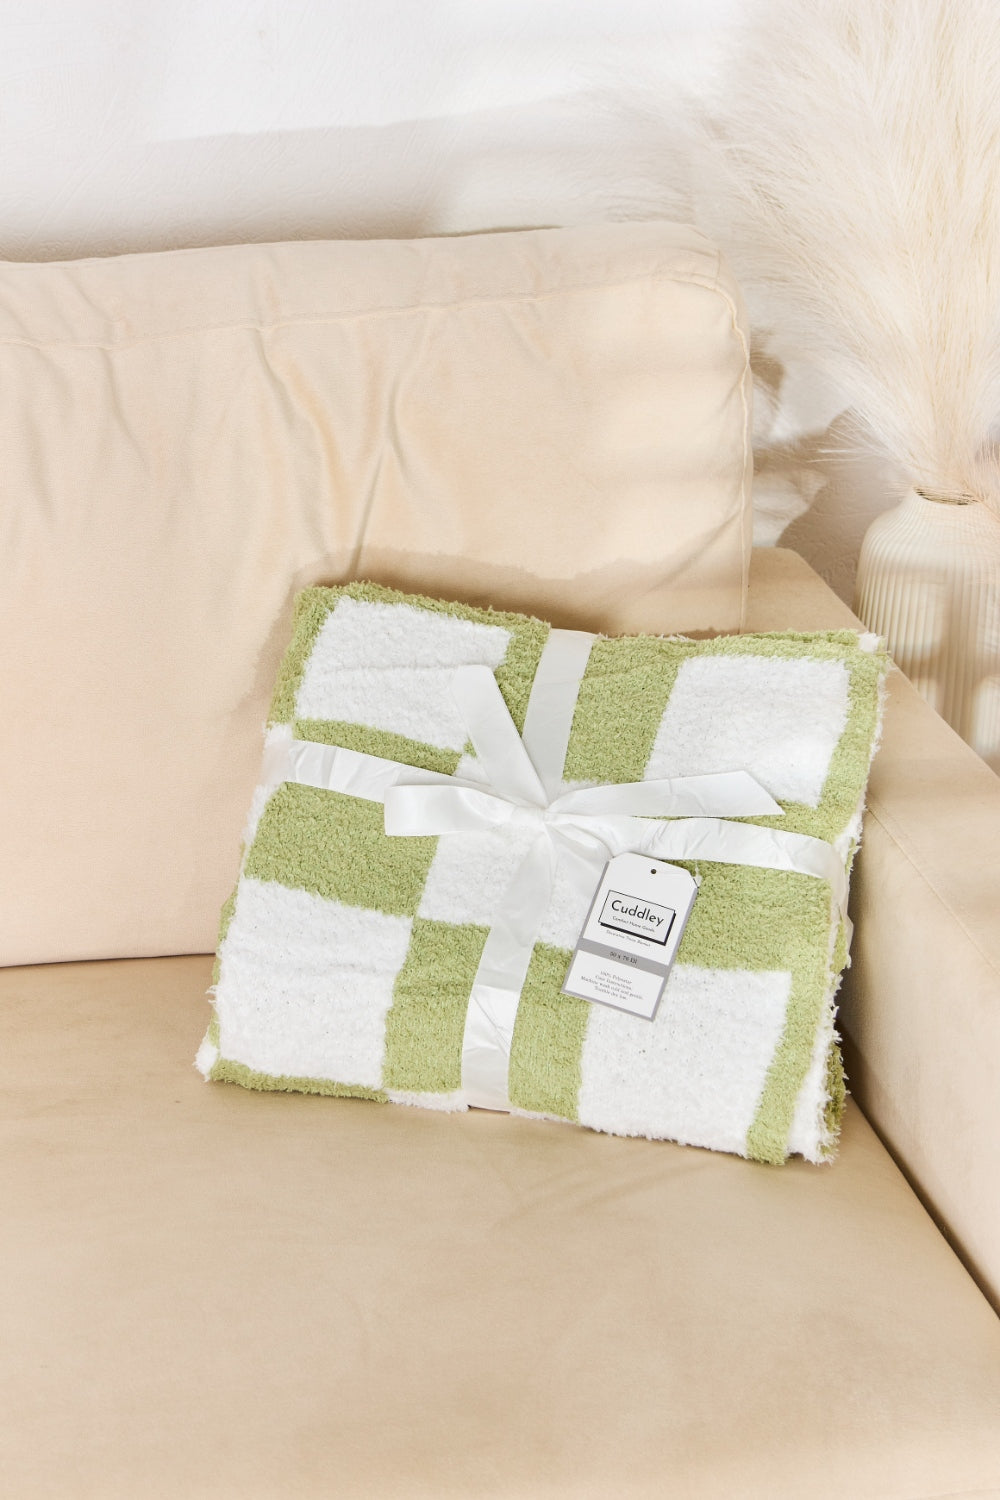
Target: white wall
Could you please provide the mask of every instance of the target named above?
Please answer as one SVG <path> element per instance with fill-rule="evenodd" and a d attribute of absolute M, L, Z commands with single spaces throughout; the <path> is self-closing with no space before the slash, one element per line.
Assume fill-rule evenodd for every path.
<path fill-rule="evenodd" d="M 308 236 L 405 236 L 584 221 L 625 215 L 686 217 L 686 162 L 682 134 L 695 97 L 708 97 L 723 77 L 723 53 L 741 9 L 739 0 L 170 0 L 0 0 L 0 255 L 14 259 L 51 259 L 169 247 Z M 884 474 L 827 460 L 817 469 L 809 460 L 823 446 L 838 404 L 764 360 L 758 406 L 760 540 L 794 544 L 849 598 L 858 543 L 869 518 L 893 499 Z"/>

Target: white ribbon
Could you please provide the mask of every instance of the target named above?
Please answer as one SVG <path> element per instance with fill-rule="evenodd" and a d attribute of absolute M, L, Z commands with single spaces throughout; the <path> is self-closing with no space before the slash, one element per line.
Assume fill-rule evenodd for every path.
<path fill-rule="evenodd" d="M 828 883 L 835 912 L 846 922 L 847 878 L 843 862 L 827 842 L 794 832 L 726 821 L 738 817 L 781 815 L 781 806 L 745 771 L 663 779 L 558 792 L 576 699 L 592 637 L 573 631 L 551 631 L 540 663 L 526 714 L 524 740 L 518 734 L 490 668 L 481 665 L 455 670 L 452 691 L 485 775 L 485 782 L 466 781 L 340 748 L 280 737 L 272 741 L 265 764 L 265 782 L 294 781 L 385 803 L 385 831 L 392 836 L 451 835 L 511 826 L 533 828 L 537 835 L 499 902 L 470 994 L 463 1047 L 462 1088 L 470 1105 L 509 1111 L 508 1070 L 515 1019 L 530 960 L 550 902 L 557 864 L 585 911 L 608 859 L 629 850 L 664 859 L 701 860 L 784 870 L 820 878 Z"/>

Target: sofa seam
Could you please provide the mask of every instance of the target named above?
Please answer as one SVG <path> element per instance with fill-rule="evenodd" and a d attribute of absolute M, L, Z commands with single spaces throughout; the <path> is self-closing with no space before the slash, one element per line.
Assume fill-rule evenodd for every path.
<path fill-rule="evenodd" d="M 294 327 L 315 327 L 369 318 L 384 318 L 457 307 L 491 306 L 520 302 L 536 302 L 571 293 L 631 286 L 652 281 L 662 281 L 681 286 L 695 286 L 716 294 L 733 311 L 733 302 L 717 281 L 697 273 L 692 275 L 665 274 L 659 269 L 651 269 L 640 274 L 611 281 L 579 282 L 535 292 L 529 291 L 505 293 L 494 297 L 481 296 L 409 303 L 399 306 L 380 306 L 311 317 L 291 316 L 270 321 L 242 320 L 219 324 L 197 324 L 119 339 L 48 339 L 0 336 L 0 347 L 23 347 L 39 349 L 102 349 L 108 351 L 123 350 L 166 339 L 202 334 L 244 331 L 268 332 Z M 743 353 L 747 356 L 746 342 L 737 328 Z"/>
<path fill-rule="evenodd" d="M 895 822 L 888 813 L 878 811 L 878 802 L 869 795 L 867 812 L 879 826 L 895 848 L 917 874 L 939 904 L 960 929 L 970 944 L 993 974 L 1000 978 L 1000 967 L 994 957 L 984 949 L 980 941 L 970 928 L 966 920 L 938 888 L 927 872 L 905 845 L 902 837 L 889 824 Z"/>

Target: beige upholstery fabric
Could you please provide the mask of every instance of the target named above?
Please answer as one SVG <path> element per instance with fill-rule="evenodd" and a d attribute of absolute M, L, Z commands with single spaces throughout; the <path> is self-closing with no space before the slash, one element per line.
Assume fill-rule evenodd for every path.
<path fill-rule="evenodd" d="M 869 791 L 864 841 L 852 882 L 852 911 L 856 925 L 852 966 L 845 979 L 842 1014 L 852 1090 L 1000 1311 L 1000 779 L 926 704 L 898 671 L 891 675 L 882 747 L 875 760 Z M 752 629 L 805 628 L 858 623 L 799 557 L 787 552 L 754 553 L 748 613 Z"/>
<path fill-rule="evenodd" d="M 854 1106 L 848 1108 L 842 1154 L 834 1166 L 769 1168 L 689 1148 L 602 1136 L 574 1127 L 481 1113 L 460 1117 L 315 1097 L 257 1094 L 200 1081 L 190 1062 L 207 1014 L 208 958 L 7 969 L 0 977 L 0 1114 L 7 1143 L 0 1179 L 0 1409 L 3 1413 L 0 1491 L 15 1500 L 539 1500 L 818 1500 L 1000 1494 L 1000 1325 Z"/>
<path fill-rule="evenodd" d="M 207 1015 L 208 957 L 11 968 L 0 974 L 0 1329 L 0 1492 L 25 1500 L 326 1500 L 793 1500 L 922 1500 L 1000 1496 L 1000 1324 L 852 1102 L 838 1162 L 769 1169 L 721 1155 L 484 1113 L 455 1117 L 361 1103 L 204 1085 L 190 1063 Z M 907 1007 L 903 985 L 922 989 L 893 934 L 910 891 L 896 881 L 905 861 L 943 890 L 947 870 L 920 867 L 917 837 L 932 838 L 933 812 L 911 798 L 908 853 L 889 864 L 885 893 L 868 892 L 858 911 L 858 972 L 878 970 L 884 996 L 867 980 L 851 1002 L 866 1091 L 898 1132 L 909 1170 L 943 1171 L 958 1224 L 974 1224 L 991 1099 L 959 1034 L 984 1000 L 942 983 L 948 955 L 975 912 L 922 904 L 942 959 L 926 944 L 927 998 Z M 819 627 L 843 622 L 845 612 L 797 557 L 775 552 L 755 559 L 751 628 Z M 940 754 L 958 783 L 968 771 L 937 744 L 927 710 L 910 704 L 911 756 Z M 967 1079 L 953 1139 L 927 1084 L 940 1071 L 954 1100 Z M 888 727 L 882 796 L 902 754 Z"/>
<path fill-rule="evenodd" d="M 738 627 L 748 543 L 749 370 L 735 287 L 713 249 L 694 231 L 657 223 L 409 242 L 317 243 L 221 248 L 64 265 L 0 265 L 0 443 L 3 453 L 0 615 L 0 782 L 7 798 L 0 828 L 0 868 L 19 872 L 6 894 L 0 962 L 194 951 L 213 945 L 219 907 L 234 880 L 240 830 L 259 760 L 261 723 L 298 587 L 359 577 L 609 631 Z"/>

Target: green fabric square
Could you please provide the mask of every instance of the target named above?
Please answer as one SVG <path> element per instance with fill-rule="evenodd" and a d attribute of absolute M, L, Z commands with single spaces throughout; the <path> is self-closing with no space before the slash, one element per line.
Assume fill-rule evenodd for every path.
<path fill-rule="evenodd" d="M 327 899 L 396 915 L 415 916 L 436 844 L 436 838 L 388 838 L 384 831 L 384 810 L 381 804 L 303 785 L 284 783 L 269 798 L 243 870 L 250 877 L 309 891 Z"/>
<path fill-rule="evenodd" d="M 509 1098 L 516 1107 L 536 1113 L 551 1114 L 575 1122 L 581 1077 L 581 1057 L 590 1007 L 587 1001 L 560 993 L 572 958 L 572 951 L 536 943 L 520 999 L 513 1037 L 509 1070 Z"/>
<path fill-rule="evenodd" d="M 392 1007 L 386 1021 L 386 1050 L 382 1082 L 387 1089 L 411 1092 L 447 1093 L 461 1088 L 462 1043 L 469 996 L 487 932 L 484 928 L 416 919 L 406 960 L 395 982 Z"/>
<path fill-rule="evenodd" d="M 682 657 L 674 642 L 647 637 L 595 640 L 579 691 L 565 765 L 565 777 L 569 780 L 591 780 L 602 784 L 641 780 Z"/>
<path fill-rule="evenodd" d="M 306 1093 L 337 1098 L 358 1098 L 380 1103 L 388 1102 L 385 1091 L 311 1076 L 272 1075 L 220 1056 L 213 1064 L 209 1076 L 211 1081 L 236 1084 L 244 1088 L 258 1091 Z"/>

